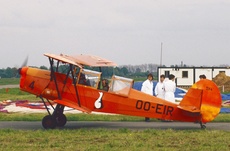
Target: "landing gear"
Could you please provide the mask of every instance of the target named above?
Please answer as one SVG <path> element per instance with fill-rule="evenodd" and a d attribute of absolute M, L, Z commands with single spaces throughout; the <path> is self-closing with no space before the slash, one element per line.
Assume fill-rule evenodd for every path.
<path fill-rule="evenodd" d="M 45 116 L 42 121 L 42 126 L 46 129 L 53 129 L 57 127 L 61 127 L 65 126 L 65 125 L 67 121 L 67 119 L 66 116 L 63 114 L 64 108 L 65 107 L 59 104 L 57 104 L 55 108 L 52 105 L 48 99 L 47 101 L 49 104 L 53 109 L 54 110 L 52 114 L 50 113 L 49 109 L 46 104 L 43 98 L 41 97 L 40 97 L 42 100 L 44 104 L 49 115 Z"/>

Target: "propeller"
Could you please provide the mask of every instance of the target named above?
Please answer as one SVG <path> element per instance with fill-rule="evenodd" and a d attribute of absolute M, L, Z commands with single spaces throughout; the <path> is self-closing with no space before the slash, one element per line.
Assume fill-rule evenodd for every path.
<path fill-rule="evenodd" d="M 28 58 L 28 54 L 27 56 L 23 62 L 20 68 L 18 68 L 18 71 L 15 77 L 18 77 L 16 76 L 20 75 L 21 69 L 26 66 L 27 66 L 29 56 Z"/>

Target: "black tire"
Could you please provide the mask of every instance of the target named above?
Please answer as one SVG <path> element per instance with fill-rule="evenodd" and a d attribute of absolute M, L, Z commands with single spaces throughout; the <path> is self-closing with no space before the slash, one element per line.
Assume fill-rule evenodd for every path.
<path fill-rule="evenodd" d="M 46 129 L 54 129 L 57 125 L 56 121 L 54 117 L 50 115 L 48 115 L 44 117 L 42 121 L 42 126 Z"/>
<path fill-rule="evenodd" d="M 65 126 L 65 125 L 67 121 L 67 119 L 65 115 L 63 114 L 58 114 L 56 118 L 56 120 L 57 126 L 61 127 Z"/>

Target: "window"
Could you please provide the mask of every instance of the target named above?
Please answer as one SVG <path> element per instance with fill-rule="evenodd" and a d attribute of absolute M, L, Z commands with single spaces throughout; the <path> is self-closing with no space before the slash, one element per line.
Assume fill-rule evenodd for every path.
<path fill-rule="evenodd" d="M 188 78 L 188 71 L 182 71 L 182 78 Z"/>
<path fill-rule="evenodd" d="M 115 74 L 112 78 L 112 80 L 110 84 L 109 92 L 113 92 L 117 94 L 123 95 L 124 96 L 128 96 L 129 92 L 132 87 L 133 83 L 133 79 L 126 78 L 118 76 L 115 76 Z"/>
<path fill-rule="evenodd" d="M 99 80 L 100 82 L 101 72 L 94 71 L 85 69 L 84 68 L 80 74 L 79 80 L 78 83 L 79 84 L 87 85 L 93 87 L 97 89 L 98 88 Z"/>

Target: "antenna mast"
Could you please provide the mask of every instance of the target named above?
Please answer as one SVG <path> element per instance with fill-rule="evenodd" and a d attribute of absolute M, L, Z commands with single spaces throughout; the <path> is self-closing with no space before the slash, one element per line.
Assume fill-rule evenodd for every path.
<path fill-rule="evenodd" d="M 161 41 L 161 49 L 160 62 L 160 66 L 162 66 L 162 51 L 163 43 Z"/>

